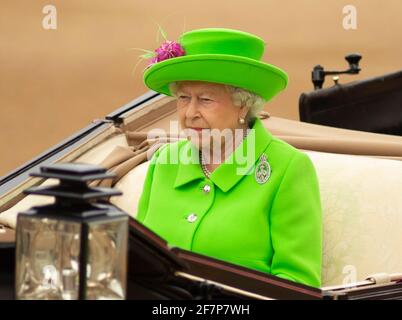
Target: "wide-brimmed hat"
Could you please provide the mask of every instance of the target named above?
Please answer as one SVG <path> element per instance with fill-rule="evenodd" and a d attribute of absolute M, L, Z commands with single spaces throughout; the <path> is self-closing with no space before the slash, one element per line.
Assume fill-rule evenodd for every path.
<path fill-rule="evenodd" d="M 260 60 L 264 53 L 265 42 L 260 38 L 252 34 L 232 29 L 218 28 L 206 28 L 186 32 L 181 35 L 178 42 L 167 41 L 155 50 L 156 54 L 143 74 L 145 85 L 154 91 L 172 96 L 169 90 L 169 83 L 180 81 L 203 81 L 230 85 L 245 89 L 258 95 L 268 101 L 281 91 L 286 88 L 288 80 L 287 74 L 279 68 Z"/>

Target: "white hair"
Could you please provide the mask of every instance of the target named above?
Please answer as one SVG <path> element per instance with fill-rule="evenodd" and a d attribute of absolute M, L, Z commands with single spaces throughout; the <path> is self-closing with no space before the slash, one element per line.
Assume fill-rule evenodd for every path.
<path fill-rule="evenodd" d="M 225 89 L 231 94 L 232 98 L 233 104 L 238 107 L 245 106 L 249 108 L 249 111 L 246 116 L 246 120 L 248 124 L 251 124 L 258 115 L 259 112 L 263 109 L 266 102 L 262 97 L 258 95 L 247 90 L 229 85 L 224 85 Z M 169 84 L 169 89 L 171 94 L 176 97 L 178 89 L 178 82 L 173 82 Z"/>

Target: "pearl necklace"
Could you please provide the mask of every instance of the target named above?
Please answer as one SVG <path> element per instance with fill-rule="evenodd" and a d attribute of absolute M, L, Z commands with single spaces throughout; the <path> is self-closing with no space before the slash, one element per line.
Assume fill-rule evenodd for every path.
<path fill-rule="evenodd" d="M 202 170 L 205 176 L 209 179 L 212 173 L 210 171 L 207 167 L 204 156 L 201 149 L 199 151 L 199 157 Z M 243 141 L 246 138 L 249 132 L 249 129 L 248 129 L 244 132 L 243 137 Z"/>
<path fill-rule="evenodd" d="M 201 160 L 201 167 L 205 176 L 210 179 L 211 173 L 207 167 L 205 161 L 202 151 L 200 149 L 199 153 L 199 157 Z"/>

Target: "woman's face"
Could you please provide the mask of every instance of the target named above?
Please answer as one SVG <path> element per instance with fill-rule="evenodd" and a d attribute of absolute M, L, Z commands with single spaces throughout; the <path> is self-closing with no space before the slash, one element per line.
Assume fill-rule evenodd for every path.
<path fill-rule="evenodd" d="M 231 95 L 224 85 L 220 84 L 198 81 L 183 81 L 178 83 L 177 98 L 177 106 L 179 118 L 182 129 L 192 129 L 199 134 L 208 132 L 213 128 L 216 133 L 218 131 L 223 132 L 224 128 L 233 130 L 247 127 L 239 124 L 239 118 L 245 118 L 249 108 L 234 106 Z"/>

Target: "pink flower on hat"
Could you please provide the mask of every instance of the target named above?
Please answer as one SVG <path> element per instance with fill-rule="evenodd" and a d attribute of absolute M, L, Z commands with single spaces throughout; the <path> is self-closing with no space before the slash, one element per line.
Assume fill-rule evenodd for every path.
<path fill-rule="evenodd" d="M 178 43 L 174 41 L 171 41 L 167 40 L 163 43 L 162 43 L 160 47 L 155 50 L 156 56 L 155 56 L 151 59 L 149 64 L 148 67 L 155 63 L 172 58 L 181 56 L 185 55 L 185 52 L 182 46 Z"/>

